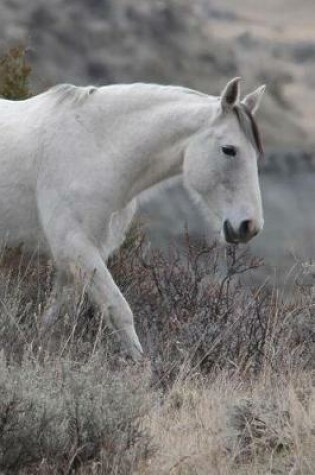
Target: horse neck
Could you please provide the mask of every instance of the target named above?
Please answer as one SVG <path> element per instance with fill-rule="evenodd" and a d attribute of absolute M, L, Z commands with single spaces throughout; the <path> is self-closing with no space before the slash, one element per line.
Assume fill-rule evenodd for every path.
<path fill-rule="evenodd" d="M 129 175 L 130 181 L 128 200 L 154 185 L 181 173 L 185 150 L 190 140 L 207 125 L 211 123 L 211 117 L 214 113 L 215 107 L 209 97 L 205 96 L 182 93 L 182 97 L 175 98 L 170 95 L 169 100 L 164 96 L 154 101 L 150 98 L 149 105 L 145 110 L 141 107 L 141 115 L 139 112 L 139 122 L 137 132 L 133 135 L 132 140 L 136 147 L 132 154 L 132 161 Z"/>

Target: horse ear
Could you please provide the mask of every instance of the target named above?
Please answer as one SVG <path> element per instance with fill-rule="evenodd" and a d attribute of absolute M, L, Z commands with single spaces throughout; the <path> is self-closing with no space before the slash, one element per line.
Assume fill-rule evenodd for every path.
<path fill-rule="evenodd" d="M 240 96 L 240 82 L 241 78 L 239 77 L 235 77 L 235 78 L 228 82 L 223 90 L 221 94 L 221 106 L 223 111 L 228 111 L 232 109 L 239 100 Z"/>
<path fill-rule="evenodd" d="M 266 87 L 267 86 L 263 85 L 259 87 L 256 90 L 249 94 L 242 100 L 242 104 L 244 104 L 250 112 L 254 115 L 258 109 L 263 95 Z"/>

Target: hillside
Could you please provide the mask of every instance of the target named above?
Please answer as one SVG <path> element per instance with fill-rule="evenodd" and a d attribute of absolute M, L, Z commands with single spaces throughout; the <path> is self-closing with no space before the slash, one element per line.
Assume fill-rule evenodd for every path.
<path fill-rule="evenodd" d="M 311 120 L 314 114 L 314 107 L 309 99 L 315 79 L 314 59 L 315 55 L 315 34 L 311 22 L 313 5 L 309 0 L 284 2 L 280 0 L 265 2 L 257 8 L 256 2 L 243 2 L 241 11 L 237 3 L 230 0 L 197 1 L 192 3 L 188 0 L 168 0 L 148 2 L 136 0 L 95 0 L 87 2 L 80 0 L 52 0 L 48 2 L 41 0 L 4 0 L 0 8 L 0 44 L 3 50 L 10 44 L 22 42 L 28 45 L 30 59 L 34 67 L 33 82 L 37 91 L 57 82 L 72 82 L 77 84 L 143 81 L 181 84 L 217 95 L 226 79 L 239 74 L 244 78 L 244 86 L 247 90 L 261 82 L 267 82 L 269 93 L 261 114 L 265 139 L 268 144 L 274 147 L 308 147 L 314 136 L 314 127 Z"/>

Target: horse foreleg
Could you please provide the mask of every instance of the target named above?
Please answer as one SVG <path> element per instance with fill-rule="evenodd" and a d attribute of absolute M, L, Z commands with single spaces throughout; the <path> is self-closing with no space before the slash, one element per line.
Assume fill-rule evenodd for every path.
<path fill-rule="evenodd" d="M 102 260 L 95 266 L 88 286 L 88 292 L 91 298 L 104 313 L 107 318 L 109 326 L 117 333 L 127 352 L 135 362 L 141 358 L 143 351 L 134 327 L 134 321 L 132 312 L 127 302 L 114 281 L 110 273 Z"/>
<path fill-rule="evenodd" d="M 134 327 L 134 321 L 132 312 L 127 302 L 114 281 L 102 258 L 100 253 L 96 246 L 81 232 L 66 232 L 63 236 L 57 235 L 52 233 L 47 235 L 57 266 L 67 274 L 76 282 L 79 275 L 83 282 L 83 286 L 87 291 L 91 299 L 104 314 L 109 326 L 115 330 L 125 347 L 127 352 L 135 361 L 141 358 L 143 351 Z M 62 225 L 58 229 L 65 229 Z M 59 281 L 58 286 L 62 283 Z"/>

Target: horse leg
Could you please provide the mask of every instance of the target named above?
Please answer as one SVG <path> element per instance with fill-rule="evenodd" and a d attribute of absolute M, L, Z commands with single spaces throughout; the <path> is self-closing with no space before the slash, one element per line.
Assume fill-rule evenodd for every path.
<path fill-rule="evenodd" d="M 43 326 L 45 329 L 49 328 L 55 324 L 58 319 L 60 312 L 65 300 L 66 288 L 68 281 L 66 275 L 62 270 L 58 270 L 53 284 L 53 288 L 51 292 L 49 305 L 45 310 L 43 314 L 42 321 Z"/>
<path fill-rule="evenodd" d="M 115 283 L 97 247 L 93 244 L 79 227 L 77 223 L 72 222 L 68 215 L 63 217 L 59 215 L 58 221 L 47 220 L 47 225 L 45 230 L 45 222 L 42 218 L 43 227 L 57 266 L 62 271 L 71 276 L 74 281 L 79 277 L 85 281 L 83 283 L 91 299 L 100 309 L 106 318 L 109 326 L 113 328 L 117 333 L 127 352 L 134 360 L 139 360 L 143 353 L 143 351 L 134 327 L 133 314 L 127 302 Z"/>
<path fill-rule="evenodd" d="M 91 276 L 89 284 L 87 289 L 91 299 L 95 302 L 105 315 L 109 325 L 118 335 L 127 352 L 132 359 L 137 361 L 141 358 L 143 351 L 134 327 L 134 321 L 132 312 L 127 302 L 114 281 L 110 273 L 100 255 L 97 257 L 100 259 L 97 265 L 94 265 L 93 273 Z"/>

